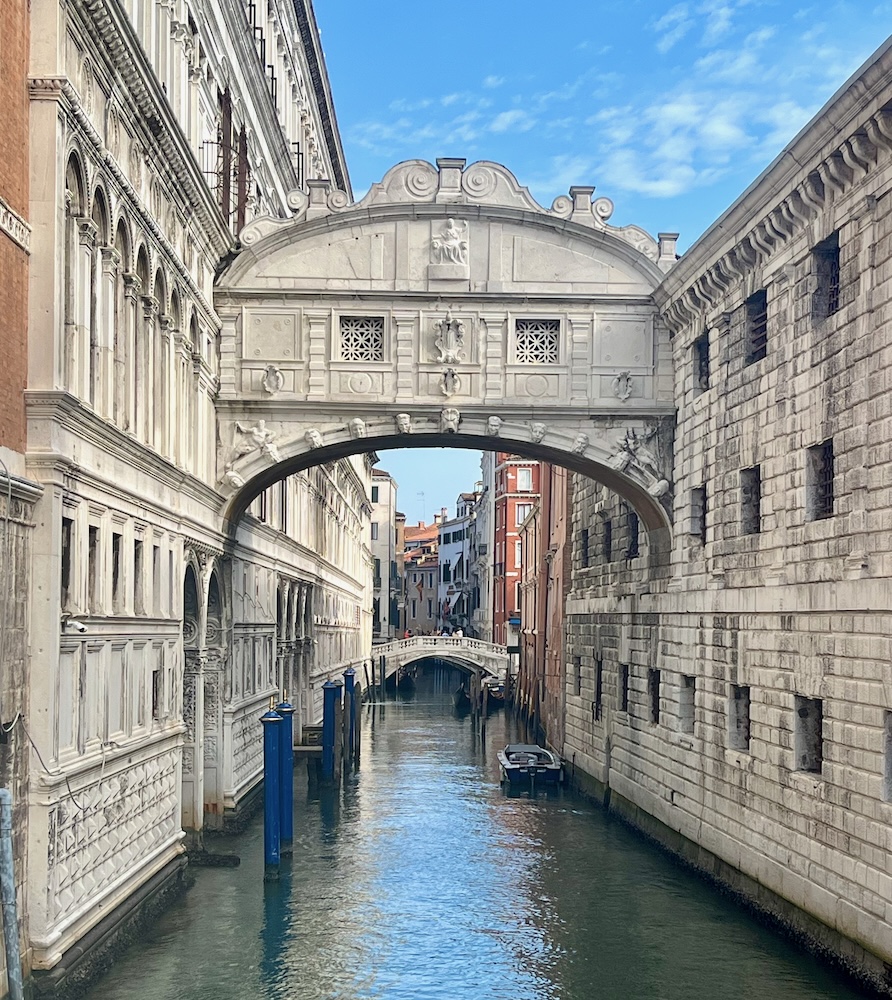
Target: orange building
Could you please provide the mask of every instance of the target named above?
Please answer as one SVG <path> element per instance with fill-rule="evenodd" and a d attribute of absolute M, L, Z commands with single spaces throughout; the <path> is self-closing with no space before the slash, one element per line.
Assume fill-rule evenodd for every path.
<path fill-rule="evenodd" d="M 436 630 L 438 614 L 438 588 L 439 566 L 438 551 L 439 515 L 431 526 L 421 522 L 415 527 L 406 526 L 404 530 L 405 543 L 403 565 L 404 630 L 409 630 L 414 634 L 431 634 Z"/>

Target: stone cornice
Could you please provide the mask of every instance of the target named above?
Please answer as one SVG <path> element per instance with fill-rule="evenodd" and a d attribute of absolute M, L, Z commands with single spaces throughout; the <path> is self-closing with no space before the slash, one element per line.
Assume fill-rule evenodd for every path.
<path fill-rule="evenodd" d="M 147 209 L 137 192 L 115 158 L 107 149 L 102 138 L 82 106 L 79 95 L 67 77 L 44 78 L 29 79 L 30 96 L 32 100 L 57 101 L 70 115 L 79 128 L 81 136 L 88 141 L 95 155 L 111 175 L 128 201 L 128 206 L 132 216 L 152 237 L 165 254 L 169 265 L 176 273 L 178 279 L 201 308 L 205 322 L 217 329 L 221 326 L 219 318 L 156 220 Z"/>
<path fill-rule="evenodd" d="M 47 420 L 62 425 L 70 432 L 164 485 L 198 501 L 214 512 L 219 510 L 223 502 L 221 495 L 215 490 L 176 466 L 112 424 L 106 421 L 80 402 L 76 397 L 63 390 L 26 390 L 25 397 L 28 420 Z M 26 458 L 30 466 L 72 464 L 65 456 L 54 452 L 29 451 Z"/>
<path fill-rule="evenodd" d="M 114 63 L 117 73 L 125 82 L 139 112 L 139 118 L 144 124 L 144 137 L 147 145 L 156 145 L 182 188 L 186 202 L 200 218 L 218 256 L 223 257 L 232 246 L 232 237 L 223 220 L 213 195 L 207 185 L 197 160 L 166 98 L 130 21 L 119 0 L 72 0 L 73 4 L 92 25 L 94 37 Z"/>
<path fill-rule="evenodd" d="M 29 224 L 0 196 L 0 231 L 7 236 L 23 250 L 30 255 L 30 245 L 31 229 Z"/>
<path fill-rule="evenodd" d="M 352 190 L 337 124 L 336 116 L 316 22 L 311 0 L 293 0 L 295 13 L 299 27 L 313 91 L 319 112 L 323 131 L 338 188 L 346 192 L 352 202 Z"/>
<path fill-rule="evenodd" d="M 702 321 L 704 314 L 720 303 L 729 289 L 741 282 L 748 273 L 767 262 L 782 247 L 889 160 L 892 149 L 892 41 L 888 42 L 844 85 L 740 197 L 685 254 L 653 294 L 671 331 L 675 332 L 692 322 Z"/>

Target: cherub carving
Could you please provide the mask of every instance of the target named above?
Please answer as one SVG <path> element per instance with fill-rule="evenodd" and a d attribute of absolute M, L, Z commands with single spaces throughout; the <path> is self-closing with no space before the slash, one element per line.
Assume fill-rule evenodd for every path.
<path fill-rule="evenodd" d="M 444 433 L 457 433 L 461 417 L 459 409 L 449 407 L 441 411 L 440 420 L 440 430 Z"/>

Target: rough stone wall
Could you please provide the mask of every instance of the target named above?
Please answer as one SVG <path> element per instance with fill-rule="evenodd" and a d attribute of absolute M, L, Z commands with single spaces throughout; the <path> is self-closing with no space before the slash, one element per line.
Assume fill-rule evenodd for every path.
<path fill-rule="evenodd" d="M 567 756 L 578 773 L 631 820 L 723 880 L 747 886 L 741 890 L 888 991 L 892 988 L 892 878 L 888 864 L 892 810 L 892 594 L 889 532 L 892 473 L 892 361 L 888 348 L 892 272 L 892 142 L 868 147 L 862 139 L 877 121 L 888 125 L 887 53 L 841 100 L 852 122 L 863 122 L 843 155 L 828 146 L 844 139 L 815 127 L 811 150 L 785 159 L 806 165 L 780 183 L 771 176 L 739 202 L 657 291 L 673 336 L 678 413 L 672 481 L 673 549 L 668 579 L 655 579 L 644 556 L 625 558 L 620 500 L 603 487 L 575 480 L 573 588 L 567 606 Z M 764 357 L 754 345 L 753 295 L 764 288 L 767 300 Z M 839 244 L 838 302 L 828 304 L 827 245 Z M 610 561 L 605 558 L 605 525 L 612 528 Z M 603 698 L 596 712 L 599 663 Z M 708 344 L 708 373 L 699 363 Z"/>

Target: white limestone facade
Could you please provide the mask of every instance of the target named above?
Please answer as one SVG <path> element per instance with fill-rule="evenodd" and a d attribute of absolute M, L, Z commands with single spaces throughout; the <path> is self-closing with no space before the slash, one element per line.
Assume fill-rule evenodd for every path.
<path fill-rule="evenodd" d="M 215 399 L 219 389 L 219 319 L 213 304 L 213 275 L 255 213 L 287 214 L 288 194 L 322 172 L 350 191 L 310 4 L 273 1 L 246 6 L 217 3 L 34 0 L 31 32 L 31 263 L 25 473 L 43 489 L 34 506 L 29 625 L 31 684 L 25 722 L 36 749 L 31 762 L 27 851 L 27 935 L 35 971 L 75 969 L 83 935 L 114 925 L 120 905 L 179 880 L 185 844 L 240 816 L 260 782 L 260 713 L 284 688 L 295 701 L 301 725 L 319 721 L 322 681 L 361 661 L 370 646 L 369 466 L 364 458 L 340 461 L 270 484 L 242 519 L 227 521 L 217 483 Z"/>
<path fill-rule="evenodd" d="M 615 810 L 889 992 L 892 963 L 892 637 L 892 559 L 889 542 L 892 412 L 888 343 L 892 279 L 892 49 L 887 43 L 666 275 L 654 297 L 671 332 L 678 417 L 671 454 L 673 542 L 668 576 L 657 580 L 643 570 L 635 510 L 603 487 L 575 476 L 573 584 L 568 603 L 566 755 Z"/>
<path fill-rule="evenodd" d="M 373 639 L 378 642 L 385 642 L 400 637 L 400 619 L 399 606 L 402 596 L 402 582 L 397 559 L 397 499 L 398 485 L 395 479 L 383 469 L 375 467 L 372 471 L 371 500 L 371 550 L 373 561 Z"/>

